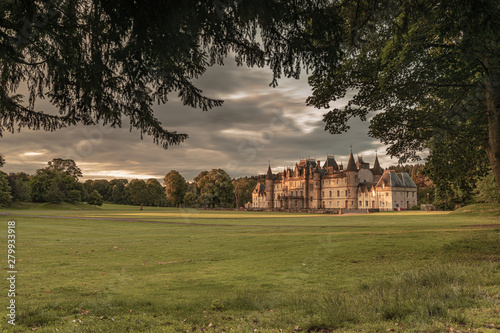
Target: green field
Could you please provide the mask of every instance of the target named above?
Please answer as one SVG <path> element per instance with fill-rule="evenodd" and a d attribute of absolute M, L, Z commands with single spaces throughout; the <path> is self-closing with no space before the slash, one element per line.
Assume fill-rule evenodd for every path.
<path fill-rule="evenodd" d="M 1 301 L 2 331 L 13 332 L 223 332 L 361 331 L 366 332 L 406 331 L 411 332 L 498 332 L 500 322 L 500 207 L 489 205 L 473 206 L 453 213 L 399 212 L 352 215 L 324 215 L 256 212 L 228 212 L 146 207 L 144 211 L 132 206 L 105 205 L 101 208 L 69 205 L 31 205 L 25 208 L 0 210 L 2 239 L 0 247 L 4 257 L 4 276 L 7 277 L 7 221 L 16 221 L 16 326 L 7 324 L 8 282 L 4 279 Z"/>

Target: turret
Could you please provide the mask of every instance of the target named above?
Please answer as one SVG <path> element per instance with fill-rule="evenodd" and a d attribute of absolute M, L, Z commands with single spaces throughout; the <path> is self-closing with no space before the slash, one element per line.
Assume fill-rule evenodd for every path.
<path fill-rule="evenodd" d="M 347 178 L 347 190 L 348 194 L 346 198 L 347 204 L 347 209 L 357 209 L 358 207 L 357 189 L 359 184 L 358 177 L 358 172 L 354 158 L 352 152 L 352 148 L 347 168 L 344 171 Z"/>
<path fill-rule="evenodd" d="M 314 185 L 314 189 L 312 194 L 313 198 L 313 206 L 309 208 L 321 208 L 321 180 L 320 165 L 320 161 L 317 161 L 314 171 L 313 175 Z"/>
<path fill-rule="evenodd" d="M 266 192 L 266 196 L 267 208 L 271 209 L 274 208 L 274 180 L 270 165 L 269 165 L 266 177 L 265 184 Z"/>
<path fill-rule="evenodd" d="M 384 172 L 379 163 L 378 156 L 376 155 L 375 161 L 372 170 L 373 175 L 381 176 L 383 173 Z"/>

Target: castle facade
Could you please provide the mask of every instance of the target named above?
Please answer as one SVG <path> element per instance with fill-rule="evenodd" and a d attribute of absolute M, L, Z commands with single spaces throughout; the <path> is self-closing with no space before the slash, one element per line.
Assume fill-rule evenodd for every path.
<path fill-rule="evenodd" d="M 358 210 L 372 209 L 384 211 L 397 210 L 408 210 L 412 207 L 417 205 L 417 187 L 408 174 L 404 172 L 398 173 L 393 170 L 382 170 L 376 156 L 373 168 L 359 156 L 356 162 L 351 151 L 347 168 L 337 164 L 333 156 L 328 156 L 323 165 L 314 159 L 303 159 L 295 165 L 294 170 L 288 168 L 274 176 L 269 165 L 265 182 L 257 184 L 252 194 L 252 202 L 249 207 L 253 209 L 278 210 L 284 209 L 301 210 Z"/>

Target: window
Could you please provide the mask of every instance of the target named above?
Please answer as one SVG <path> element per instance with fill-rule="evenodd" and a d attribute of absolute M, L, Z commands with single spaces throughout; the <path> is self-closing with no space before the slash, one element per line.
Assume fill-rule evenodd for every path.
<path fill-rule="evenodd" d="M 362 201 L 359 201 L 359 206 L 362 206 Z"/>
<path fill-rule="evenodd" d="M 331 185 L 331 180 L 329 180 L 329 185 Z"/>
<path fill-rule="evenodd" d="M 311 203 L 313 201 L 313 197 L 311 195 L 310 199 Z"/>
<path fill-rule="evenodd" d="M 337 207 L 340 207 L 340 203 L 341 202 L 337 201 Z"/>
<path fill-rule="evenodd" d="M 345 191 L 345 196 L 347 196 L 347 192 L 348 193 L 346 189 Z"/>
<path fill-rule="evenodd" d="M 341 196 L 340 195 L 340 191 L 338 189 L 337 193 L 337 197 Z"/>
<path fill-rule="evenodd" d="M 331 208 L 332 206 L 332 202 L 330 200 L 329 205 Z"/>
<path fill-rule="evenodd" d="M 412 198 L 414 198 L 415 192 L 412 192 Z"/>
<path fill-rule="evenodd" d="M 389 193 L 387 192 L 386 191 L 385 196 L 388 197 Z"/>
<path fill-rule="evenodd" d="M 368 206 L 368 201 L 365 201 L 365 204 L 367 208 Z"/>
<path fill-rule="evenodd" d="M 303 196 L 303 191 L 300 191 L 300 196 Z"/>
<path fill-rule="evenodd" d="M 336 183 L 339 184 L 339 180 L 337 179 Z"/>
<path fill-rule="evenodd" d="M 329 197 L 332 197 L 332 191 L 329 191 Z"/>
<path fill-rule="evenodd" d="M 323 190 L 322 195 L 323 198 L 325 195 Z"/>

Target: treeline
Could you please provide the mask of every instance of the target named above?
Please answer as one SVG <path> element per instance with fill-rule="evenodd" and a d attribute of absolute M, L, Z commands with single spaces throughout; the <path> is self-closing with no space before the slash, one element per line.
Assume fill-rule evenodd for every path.
<path fill-rule="evenodd" d="M 249 177 L 233 179 L 222 169 L 214 169 L 210 171 L 203 171 L 191 182 L 187 182 L 179 172 L 173 170 L 166 174 L 162 183 L 156 179 L 140 180 L 115 179 L 109 180 L 103 179 L 79 181 L 83 173 L 73 160 L 58 158 L 48 162 L 47 166 L 38 170 L 32 175 L 22 172 L 6 174 L 0 171 L 0 206 L 6 206 L 13 202 L 49 202 L 53 203 L 70 202 L 84 202 L 100 207 L 104 202 L 144 206 L 171 207 L 221 207 L 226 208 L 243 207 L 246 203 L 251 201 L 251 194 L 257 183 L 256 177 Z M 4 158 L 0 157 L 0 167 L 4 162 Z"/>

